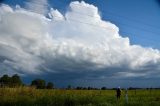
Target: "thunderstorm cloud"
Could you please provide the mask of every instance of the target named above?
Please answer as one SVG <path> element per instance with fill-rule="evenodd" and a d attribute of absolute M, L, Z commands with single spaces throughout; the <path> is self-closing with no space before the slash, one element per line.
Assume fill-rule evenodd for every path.
<path fill-rule="evenodd" d="M 30 74 L 35 74 L 52 73 L 49 75 L 61 75 L 69 73 L 75 74 L 74 79 L 86 77 L 91 78 L 104 78 L 108 77 L 112 78 L 117 77 L 121 78 L 134 77 L 159 77 L 160 69 L 160 51 L 156 49 L 149 48 L 145 48 L 139 45 L 131 45 L 128 37 L 122 37 L 119 33 L 119 28 L 111 22 L 103 20 L 102 19 L 96 6 L 82 2 L 75 1 L 70 3 L 69 7 L 65 14 L 61 14 L 58 10 L 52 8 L 50 9 L 47 8 L 47 0 L 40 0 L 42 5 L 36 4 L 35 0 L 29 0 L 26 4 L 25 8 L 21 8 L 20 6 L 16 6 L 16 8 L 12 8 L 9 6 L 1 3 L 0 10 L 0 74 L 10 74 L 17 73 L 25 75 Z"/>

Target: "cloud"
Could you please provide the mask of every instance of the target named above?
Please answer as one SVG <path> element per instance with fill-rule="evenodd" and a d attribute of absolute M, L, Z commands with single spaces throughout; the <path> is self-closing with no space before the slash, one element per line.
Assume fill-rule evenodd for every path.
<path fill-rule="evenodd" d="M 31 11 L 41 14 L 46 14 L 48 11 L 49 5 L 48 4 L 48 0 L 37 0 L 39 1 L 35 0 L 27 0 L 25 3 L 25 8 Z"/>
<path fill-rule="evenodd" d="M 67 75 L 72 74 L 74 79 L 79 79 L 83 78 L 96 79 L 114 78 L 147 77 L 152 77 L 156 75 L 160 72 L 160 51 L 156 49 L 149 48 L 145 48 L 139 45 L 131 45 L 128 37 L 122 37 L 119 33 L 119 28 L 113 24 L 108 21 L 102 20 L 98 12 L 98 8 L 92 5 L 82 2 L 75 1 L 70 3 L 68 11 L 63 15 L 57 10 L 51 9 L 49 13 L 49 18 L 46 18 L 44 14 L 46 10 L 45 5 L 44 8 L 38 7 L 33 8 L 28 5 L 26 5 L 30 8 L 26 9 L 21 8 L 13 9 L 5 4 L 0 7 L 0 67 L 6 70 L 13 70 L 6 73 L 10 73 L 32 74 L 36 74 L 51 73 L 52 76 L 58 75 L 62 75 L 65 73 L 64 77 L 68 78 Z M 46 5 L 47 1 L 45 0 L 41 0 L 41 4 Z M 28 9 L 39 10 L 41 11 L 37 11 L 31 12 Z M 1 71 L 2 74 L 7 72 Z"/>

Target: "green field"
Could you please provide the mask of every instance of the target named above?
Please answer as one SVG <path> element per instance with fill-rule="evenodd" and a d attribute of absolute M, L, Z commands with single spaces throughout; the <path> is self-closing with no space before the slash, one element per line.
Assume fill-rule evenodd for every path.
<path fill-rule="evenodd" d="M 124 91 L 122 91 L 122 95 L 120 100 L 116 100 L 115 93 L 115 91 L 113 90 L 57 90 L 37 89 L 29 87 L 21 87 L 17 88 L 0 88 L 0 106 L 125 106 L 123 105 L 130 106 L 160 106 L 160 90 L 128 90 L 128 94 L 129 100 L 128 98 L 128 103 L 125 102 L 125 96 Z"/>

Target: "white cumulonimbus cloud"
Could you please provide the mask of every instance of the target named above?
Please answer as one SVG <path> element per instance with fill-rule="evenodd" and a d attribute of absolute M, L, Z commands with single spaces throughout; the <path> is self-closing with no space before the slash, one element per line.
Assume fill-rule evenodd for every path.
<path fill-rule="evenodd" d="M 30 73 L 34 73 L 36 74 L 48 72 L 55 73 L 64 73 L 68 72 L 77 73 L 99 73 L 99 78 L 100 77 L 105 77 L 105 74 L 101 75 L 100 73 L 106 73 L 106 76 L 114 77 L 114 76 L 125 77 L 137 77 L 141 76 L 148 77 L 151 75 L 155 75 L 160 72 L 160 51 L 155 49 L 149 48 L 145 48 L 141 46 L 137 45 L 130 45 L 129 38 L 120 36 L 119 33 L 119 28 L 115 25 L 107 21 L 102 20 L 98 12 L 98 8 L 92 5 L 82 2 L 75 1 L 70 3 L 68 11 L 63 15 L 57 10 L 51 9 L 49 13 L 48 12 L 50 18 L 46 18 L 42 13 L 46 13 L 46 9 L 38 6 L 33 8 L 41 11 L 39 12 L 32 12 L 22 8 L 13 9 L 7 5 L 1 5 L 0 10 L 0 67 L 2 67 L 2 70 L 13 70 L 11 71 L 1 71 L 0 73 L 21 73 L 25 74 Z M 47 4 L 47 0 L 41 0 L 43 4 Z M 29 9 L 33 9 L 32 6 L 28 5 Z"/>

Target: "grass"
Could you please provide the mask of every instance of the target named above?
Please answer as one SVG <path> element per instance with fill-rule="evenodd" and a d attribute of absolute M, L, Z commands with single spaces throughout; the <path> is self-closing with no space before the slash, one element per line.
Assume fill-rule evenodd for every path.
<path fill-rule="evenodd" d="M 135 90 L 129 90 L 128 93 L 129 100 L 127 105 L 125 101 L 125 95 L 123 91 L 122 94 L 121 99 L 117 101 L 115 95 L 115 91 L 113 90 L 55 90 L 41 89 L 37 89 L 29 87 L 20 87 L 18 88 L 0 88 L 0 106 L 160 106 L 160 90 Z"/>

